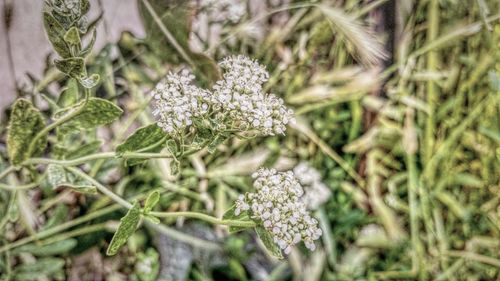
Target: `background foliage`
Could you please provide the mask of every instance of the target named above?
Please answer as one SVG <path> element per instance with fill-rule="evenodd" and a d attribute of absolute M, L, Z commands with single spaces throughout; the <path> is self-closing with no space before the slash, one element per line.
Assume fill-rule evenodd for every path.
<path fill-rule="evenodd" d="M 111 42 L 99 52 L 90 53 L 95 35 L 92 28 L 99 20 L 86 18 L 87 4 L 54 13 L 43 12 L 49 39 L 56 52 L 42 80 L 33 82 L 35 91 L 25 91 L 7 113 L 10 124 L 2 124 L 2 182 L 0 186 L 0 273 L 2 280 L 410 280 L 496 280 L 500 278 L 500 148 L 500 119 L 498 103 L 500 60 L 499 2 L 486 0 L 468 1 L 440 0 L 414 1 L 321 1 L 317 2 L 249 1 L 240 20 L 210 20 L 210 10 L 192 1 L 137 1 L 148 37 L 136 38 L 126 31 L 118 42 Z M 271 76 L 266 89 L 284 98 L 297 114 L 298 123 L 287 130 L 287 136 L 227 141 L 212 154 L 204 150 L 179 162 L 163 159 L 93 158 L 74 164 L 83 157 L 116 150 L 119 154 L 134 153 L 162 138 L 150 113 L 148 91 L 167 73 L 188 65 L 197 75 L 200 85 L 211 85 L 220 75 L 215 61 L 230 54 L 246 54 L 267 66 Z M 149 220 L 139 221 L 136 208 L 129 210 L 133 225 L 143 225 L 127 240 L 117 256 L 107 257 L 106 250 L 126 210 L 95 190 L 99 182 L 126 199 L 144 201 L 153 189 L 162 194 L 153 209 L 175 211 L 194 210 L 220 217 L 239 194 L 252 188 L 248 176 L 259 166 L 290 168 L 300 161 L 307 161 L 319 171 L 333 195 L 316 214 L 324 231 L 322 243 L 313 254 L 298 248 L 283 261 L 270 257 L 250 230 L 227 236 L 225 228 L 191 220 L 164 218 L 159 226 Z M 81 166 L 97 183 L 81 177 L 71 165 Z M 39 156 L 61 160 L 43 167 Z M 59 121 L 72 113 L 69 122 Z M 140 152 L 160 152 L 155 148 Z"/>

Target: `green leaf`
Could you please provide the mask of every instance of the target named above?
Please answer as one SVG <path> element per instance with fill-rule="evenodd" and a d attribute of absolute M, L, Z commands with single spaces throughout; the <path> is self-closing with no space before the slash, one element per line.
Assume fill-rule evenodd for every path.
<path fill-rule="evenodd" d="M 86 156 L 90 154 L 95 153 L 99 150 L 102 145 L 103 142 L 100 140 L 95 140 L 88 143 L 82 144 L 77 146 L 77 147 L 67 151 L 65 154 L 65 159 L 75 159 L 81 157 Z"/>
<path fill-rule="evenodd" d="M 13 250 L 13 254 L 24 253 L 30 253 L 36 256 L 49 256 L 62 254 L 66 254 L 77 245 L 77 240 L 71 238 L 64 240 L 60 241 L 46 245 L 41 246 L 35 243 L 33 244 L 27 244 Z"/>
<path fill-rule="evenodd" d="M 36 280 L 41 276 L 46 275 L 51 275 L 61 270 L 65 263 L 64 259 L 60 258 L 41 258 L 30 264 L 26 264 L 18 265 L 13 273 L 14 277 L 13 280 L 19 281 L 23 281 L 25 280 L 29 281 Z"/>
<path fill-rule="evenodd" d="M 74 191 L 80 193 L 94 195 L 98 193 L 96 187 L 90 184 L 86 183 L 76 182 L 78 183 L 70 184 L 66 184 L 62 185 L 63 187 L 72 189 Z"/>
<path fill-rule="evenodd" d="M 223 215 L 223 219 L 226 220 L 250 221 L 252 221 L 249 216 L 247 211 L 245 211 L 241 212 L 237 217 L 235 214 L 235 210 L 236 206 L 233 204 Z M 229 233 L 233 233 L 241 231 L 247 228 L 248 227 L 230 226 L 229 225 L 228 231 L 229 229 Z"/>
<path fill-rule="evenodd" d="M 207 151 L 212 154 L 213 153 L 217 150 L 217 147 L 226 141 L 229 137 L 228 135 L 224 134 L 219 134 L 212 140 L 207 147 Z"/>
<path fill-rule="evenodd" d="M 161 20 L 163 27 L 169 31 L 179 46 L 187 52 L 189 48 L 188 43 L 192 20 L 195 10 L 195 6 L 191 1 L 179 0 L 147 0 L 153 10 Z M 138 1 L 141 15 L 147 35 L 147 43 L 156 55 L 163 60 L 173 63 L 178 63 L 183 61 L 178 52 L 163 32 L 161 27 L 155 20 L 153 16 L 142 1 Z"/>
<path fill-rule="evenodd" d="M 220 74 L 218 66 L 213 59 L 201 53 L 192 52 L 189 46 L 189 39 L 192 27 L 193 18 L 196 12 L 196 6 L 193 1 L 177 0 L 147 0 L 153 10 L 161 21 L 161 23 L 156 22 L 154 17 L 143 1 L 138 1 L 141 15 L 147 35 L 146 42 L 153 51 L 161 60 L 176 64 L 183 62 L 193 64 L 193 68 L 198 71 L 194 74 L 202 76 L 201 86 L 207 86 L 220 79 Z M 166 30 L 170 33 L 180 49 L 185 53 L 185 56 L 181 55 L 179 49 L 175 47 L 173 41 L 167 37 L 162 29 Z M 190 61 L 186 61 L 186 55 Z"/>
<path fill-rule="evenodd" d="M 110 256 L 115 255 L 122 246 L 126 243 L 129 238 L 135 231 L 139 223 L 141 211 L 138 202 L 135 202 L 132 207 L 122 219 L 118 228 L 114 235 L 110 244 L 107 250 L 107 255 Z"/>
<path fill-rule="evenodd" d="M 147 126 L 139 128 L 122 143 L 116 147 L 116 151 L 119 155 L 123 155 L 126 152 L 135 152 L 139 151 L 144 152 L 159 151 L 164 145 L 160 143 L 165 142 L 167 136 L 162 129 L 155 124 L 152 124 Z"/>
<path fill-rule="evenodd" d="M 100 77 L 98 74 L 92 74 L 91 76 L 80 78 L 79 81 L 82 86 L 88 89 L 90 89 L 94 87 L 99 83 Z"/>
<path fill-rule="evenodd" d="M 19 99 L 14 103 L 10 118 L 7 136 L 7 148 L 10 161 L 13 165 L 18 165 L 32 155 L 28 155 L 28 149 L 32 140 L 33 140 L 37 133 L 45 127 L 45 121 L 42 115 L 28 100 L 23 99 Z M 39 139 L 35 145 L 33 155 L 36 155 L 42 152 L 45 148 L 47 141 L 46 135 Z"/>
<path fill-rule="evenodd" d="M 64 90 L 59 97 L 57 103 L 60 107 L 68 107 L 74 104 L 78 101 L 79 93 L 78 83 L 76 79 L 72 78 L 69 78 L 67 82 Z"/>
<path fill-rule="evenodd" d="M 106 100 L 98 98 L 89 98 L 88 102 L 80 113 L 75 116 L 69 121 L 61 125 L 59 128 L 63 133 L 71 131 L 88 130 L 95 128 L 101 125 L 109 124 L 118 118 L 123 112 L 121 109 L 114 104 Z M 54 116 L 55 120 L 61 118 L 72 111 L 75 110 L 85 102 L 83 101 L 72 107 L 63 109 L 57 112 Z"/>
<path fill-rule="evenodd" d="M 65 33 L 64 37 L 64 41 L 71 45 L 78 46 L 80 46 L 81 42 L 79 32 L 77 28 L 76 27 L 72 27 Z"/>
<path fill-rule="evenodd" d="M 97 190 L 95 186 L 91 183 L 74 175 L 66 170 L 63 166 L 56 164 L 48 164 L 46 172 L 47 180 L 53 189 L 62 188 L 69 188 L 75 191 L 80 193 L 91 194 L 97 194 Z"/>
<path fill-rule="evenodd" d="M 144 217 L 148 220 L 155 224 L 160 224 L 160 219 L 154 216 L 150 215 L 145 215 Z"/>
<path fill-rule="evenodd" d="M 72 58 L 68 58 L 60 60 L 55 60 L 54 62 L 56 67 L 62 72 L 69 76 L 78 80 L 80 80 L 84 77 L 86 76 L 86 71 L 84 61 L 84 59 L 80 57 L 70 57 Z"/>
<path fill-rule="evenodd" d="M 271 254 L 279 259 L 283 259 L 283 256 L 280 249 L 277 244 L 274 243 L 272 236 L 265 228 L 261 226 L 258 226 L 254 228 L 259 238 L 262 242 L 263 244 L 270 253 Z"/>
<path fill-rule="evenodd" d="M 62 25 L 48 12 L 44 12 L 43 15 L 44 25 L 47 36 L 55 51 L 63 58 L 67 58 L 72 56 L 70 50 L 69 46 L 67 44 L 64 40 L 64 35 L 65 37 L 66 32 Z"/>
<path fill-rule="evenodd" d="M 68 184 L 69 180 L 67 176 L 67 173 L 63 166 L 56 164 L 49 164 L 46 170 L 47 180 L 53 189 L 55 189 L 59 187 L 64 184 Z"/>
<path fill-rule="evenodd" d="M 80 53 L 80 57 L 86 57 L 91 51 L 95 43 L 96 39 L 96 30 L 94 27 L 92 30 L 91 42 L 90 40 L 89 44 L 85 47 L 84 47 Z"/>
<path fill-rule="evenodd" d="M 159 191 L 154 191 L 150 193 L 147 198 L 144 206 L 143 211 L 145 214 L 149 213 L 156 205 L 159 201 L 160 197 L 160 195 Z"/>

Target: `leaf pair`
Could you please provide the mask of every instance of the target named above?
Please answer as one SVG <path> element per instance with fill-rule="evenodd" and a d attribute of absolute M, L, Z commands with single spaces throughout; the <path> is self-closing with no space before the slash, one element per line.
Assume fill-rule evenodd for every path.
<path fill-rule="evenodd" d="M 128 211 L 126 215 L 120 220 L 120 224 L 111 241 L 106 253 L 110 256 L 115 255 L 119 250 L 128 240 L 136 230 L 138 226 L 140 221 L 141 215 L 152 221 L 154 223 L 159 223 L 159 219 L 149 214 L 154 207 L 159 201 L 160 195 L 158 191 L 153 191 L 155 192 L 150 193 L 146 200 L 144 208 L 141 210 L 140 204 L 136 201 L 133 205 Z"/>

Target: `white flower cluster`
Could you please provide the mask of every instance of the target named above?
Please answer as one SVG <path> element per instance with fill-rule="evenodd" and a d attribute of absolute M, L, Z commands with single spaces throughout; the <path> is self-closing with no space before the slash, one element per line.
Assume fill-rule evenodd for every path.
<path fill-rule="evenodd" d="M 193 124 L 192 118 L 202 116 L 208 113 L 209 107 L 210 92 L 199 88 L 191 84 L 194 77 L 188 70 L 184 70 L 179 74 L 169 73 L 166 78 L 159 83 L 152 92 L 153 98 L 156 104 L 156 108 L 152 114 L 158 118 L 157 124 L 167 133 L 171 133 L 175 131 L 180 131 Z"/>
<path fill-rule="evenodd" d="M 322 234 L 321 229 L 317 227 L 318 221 L 310 216 L 305 205 L 300 199 L 303 194 L 302 187 L 294 176 L 293 171 L 282 172 L 278 172 L 274 169 L 266 169 L 262 168 L 253 174 L 254 181 L 255 193 L 248 193 L 239 197 L 236 202 L 235 215 L 238 216 L 243 212 L 248 211 L 250 217 L 259 223 L 272 234 L 275 243 L 283 250 L 285 254 L 289 254 L 292 246 L 302 241 L 308 249 L 313 250 L 316 248 L 314 241 L 318 239 Z"/>
<path fill-rule="evenodd" d="M 315 169 L 305 162 L 300 162 L 293 170 L 294 174 L 304 189 L 304 196 L 301 197 L 302 202 L 306 204 L 307 208 L 311 210 L 315 210 L 321 205 L 327 201 L 331 195 L 331 191 L 321 180 L 321 176 L 319 172 Z"/>
<path fill-rule="evenodd" d="M 214 87 L 214 104 L 225 112 L 230 115 L 232 119 L 238 123 L 239 127 L 257 131 L 262 135 L 267 135 L 284 134 L 287 124 L 294 121 L 293 115 L 293 111 L 285 106 L 283 100 L 272 94 L 266 94 L 263 90 L 263 85 L 268 79 L 269 75 L 263 66 L 259 64 L 255 61 L 243 56 L 235 56 L 224 59 L 219 64 L 224 71 L 223 79 L 217 82 Z"/>
<path fill-rule="evenodd" d="M 178 74 L 170 74 L 162 81 L 156 87 L 152 92 L 156 107 L 153 113 L 157 117 L 159 126 L 168 133 L 180 132 L 193 124 L 193 118 L 201 117 L 214 119 L 214 124 L 218 124 L 220 130 L 239 131 L 255 131 L 260 135 L 267 135 L 284 134 L 288 123 L 294 121 L 293 111 L 285 106 L 283 100 L 272 94 L 266 94 L 263 90 L 263 85 L 268 79 L 269 74 L 264 67 L 255 61 L 243 56 L 225 58 L 219 65 L 224 71 L 223 78 L 215 83 L 212 92 L 190 84 L 195 77 L 186 70 Z"/>

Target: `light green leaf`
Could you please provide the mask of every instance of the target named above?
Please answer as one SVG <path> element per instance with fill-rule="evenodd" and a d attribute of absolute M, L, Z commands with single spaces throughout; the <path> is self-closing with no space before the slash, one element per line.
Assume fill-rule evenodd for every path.
<path fill-rule="evenodd" d="M 139 223 L 141 211 L 138 202 L 135 202 L 132 207 L 122 219 L 118 228 L 114 235 L 110 244 L 107 250 L 107 255 L 110 256 L 115 255 L 122 246 L 126 243 L 129 238 L 135 231 Z"/>
<path fill-rule="evenodd" d="M 72 58 L 68 58 L 60 60 L 55 60 L 54 62 L 56 67 L 62 72 L 69 76 L 78 80 L 82 79 L 81 78 L 86 76 L 86 72 L 85 65 L 83 58 L 79 57 L 70 57 Z"/>
<path fill-rule="evenodd" d="M 77 28 L 76 27 L 72 27 L 65 33 L 64 37 L 64 41 L 71 45 L 78 46 L 80 46 L 81 42 L 79 32 Z"/>
<path fill-rule="evenodd" d="M 92 185 L 84 183 L 82 183 L 76 182 L 78 183 L 70 184 L 64 184 L 61 186 L 72 189 L 73 191 L 81 193 L 86 194 L 94 195 L 98 193 L 96 187 Z"/>
<path fill-rule="evenodd" d="M 99 83 L 100 77 L 98 74 L 92 74 L 91 76 L 80 78 L 79 81 L 82 86 L 88 89 L 90 89 L 94 87 Z"/>
<path fill-rule="evenodd" d="M 64 184 L 67 184 L 69 181 L 67 175 L 67 173 L 63 166 L 56 164 L 49 164 L 46 170 L 47 180 L 53 189 L 55 189 L 59 187 Z"/>
<path fill-rule="evenodd" d="M 66 32 L 62 25 L 48 12 L 44 12 L 43 15 L 44 25 L 47 36 L 54 49 L 61 57 L 66 58 L 71 57 L 70 48 L 64 40 L 64 35 L 65 37 Z"/>
<path fill-rule="evenodd" d="M 60 107 L 66 107 L 70 106 L 74 104 L 78 101 L 79 94 L 78 83 L 76 79 L 72 78 L 69 78 L 67 82 L 64 90 L 59 97 L 57 103 Z"/>
<path fill-rule="evenodd" d="M 42 115 L 28 100 L 23 99 L 19 99 L 14 103 L 10 118 L 7 136 L 7 148 L 10 161 L 13 165 L 18 165 L 32 155 L 28 155 L 28 149 L 32 140 L 33 140 L 37 133 L 45 127 L 45 121 Z M 33 155 L 36 155 L 42 152 L 45 148 L 47 141 L 46 135 L 39 139 L 35 145 Z"/>
<path fill-rule="evenodd" d="M 36 280 L 41 276 L 46 275 L 51 275 L 61 270 L 65 263 L 64 259 L 60 258 L 41 258 L 30 264 L 24 264 L 17 266 L 14 272 L 13 271 L 14 276 L 13 280 L 19 281 L 23 281 L 25 280 L 29 281 Z"/>
<path fill-rule="evenodd" d="M 86 57 L 91 51 L 95 43 L 96 39 L 96 29 L 94 28 L 93 27 L 92 32 L 91 41 L 89 43 L 85 48 L 84 47 L 80 53 L 80 57 Z"/>
<path fill-rule="evenodd" d="M 259 238 L 263 243 L 266 248 L 270 253 L 271 254 L 279 259 L 283 259 L 283 256 L 280 249 L 277 244 L 274 243 L 272 236 L 265 228 L 261 226 L 258 226 L 254 228 Z"/>
<path fill-rule="evenodd" d="M 192 1 L 178 0 L 147 0 L 152 9 L 161 22 L 157 22 L 151 11 L 143 1 L 139 0 L 139 8 L 147 35 L 146 41 L 157 57 L 164 61 L 170 62 L 176 64 L 183 62 L 191 64 L 196 71 L 195 74 L 201 77 L 201 86 L 207 86 L 220 79 L 220 72 L 216 64 L 213 59 L 201 53 L 193 52 L 190 48 L 189 43 L 189 39 L 192 27 L 193 18 L 196 12 L 196 6 Z M 171 35 L 167 36 L 164 31 Z"/>
<path fill-rule="evenodd" d="M 213 153 L 217 150 L 217 147 L 226 141 L 229 137 L 229 136 L 224 134 L 220 134 L 216 136 L 210 143 L 207 148 L 207 151 L 212 154 Z"/>
<path fill-rule="evenodd" d="M 59 128 L 62 132 L 85 130 L 92 129 L 101 125 L 109 124 L 119 117 L 124 112 L 114 104 L 106 100 L 98 98 L 90 98 L 82 111 L 71 119 L 71 120 L 61 125 Z M 57 112 L 54 116 L 55 120 L 61 118 L 73 110 L 79 107 L 85 101 L 83 101 L 72 107 L 63 109 Z"/>
<path fill-rule="evenodd" d="M 157 217 L 150 215 L 146 215 L 143 217 L 155 224 L 160 224 L 160 219 Z"/>
<path fill-rule="evenodd" d="M 159 191 L 154 191 L 150 193 L 147 198 L 144 206 L 143 211 L 145 214 L 149 213 L 156 205 L 159 201 L 160 197 L 160 195 Z"/>
<path fill-rule="evenodd" d="M 36 256 L 49 256 L 62 254 L 66 254 L 77 245 L 77 240 L 71 238 L 64 240 L 60 241 L 46 245 L 41 246 L 35 243 L 33 244 L 28 244 L 15 249 L 13 251 L 14 254 L 26 252 L 24 253 L 30 253 Z"/>
<path fill-rule="evenodd" d="M 145 203 L 144 210 L 147 213 L 151 211 L 158 203 L 160 199 L 160 192 L 158 191 L 152 191 L 148 196 Z"/>
<path fill-rule="evenodd" d="M 245 211 L 241 212 L 238 216 L 236 216 L 235 211 L 236 206 L 232 205 L 223 215 L 223 219 L 226 220 L 250 221 L 252 221 L 249 216 L 247 211 Z M 229 233 L 233 233 L 241 231 L 247 228 L 248 227 L 229 226 L 228 231 L 229 229 Z"/>
<path fill-rule="evenodd" d="M 155 124 L 152 124 L 147 126 L 139 128 L 122 143 L 116 147 L 116 152 L 121 155 L 126 152 L 135 152 L 139 151 L 144 152 L 159 151 L 163 146 L 162 141 L 165 142 L 167 136 L 162 129 Z"/>

